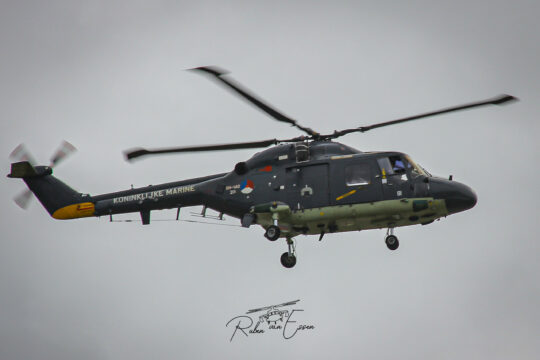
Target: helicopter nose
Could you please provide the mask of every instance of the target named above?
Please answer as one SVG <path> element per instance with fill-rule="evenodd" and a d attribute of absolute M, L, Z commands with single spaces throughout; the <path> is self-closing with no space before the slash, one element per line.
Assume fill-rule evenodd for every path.
<path fill-rule="evenodd" d="M 464 184 L 454 181 L 439 179 L 433 179 L 430 183 L 431 190 L 434 198 L 439 199 L 444 199 L 449 214 L 452 214 L 470 209 L 476 205 L 477 201 L 477 195 L 471 188 Z"/>
<path fill-rule="evenodd" d="M 477 201 L 477 196 L 473 190 L 469 187 L 463 184 L 457 184 L 460 185 L 456 187 L 454 194 L 451 196 L 445 199 L 446 205 L 449 212 L 451 214 L 463 211 L 470 209 L 476 205 Z"/>

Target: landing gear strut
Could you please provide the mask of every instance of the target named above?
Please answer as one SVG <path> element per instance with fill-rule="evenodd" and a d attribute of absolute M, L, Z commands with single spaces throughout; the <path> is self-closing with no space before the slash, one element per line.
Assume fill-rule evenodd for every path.
<path fill-rule="evenodd" d="M 293 240 L 287 236 L 288 251 L 282 254 L 281 259 L 281 264 L 286 268 L 291 268 L 295 266 L 296 262 L 295 250 L 295 246 Z"/>
<path fill-rule="evenodd" d="M 387 244 L 388 249 L 392 250 L 396 250 L 399 246 L 399 243 L 398 239 L 394 234 L 394 228 L 388 228 L 387 233 L 385 240 L 386 246 Z"/>

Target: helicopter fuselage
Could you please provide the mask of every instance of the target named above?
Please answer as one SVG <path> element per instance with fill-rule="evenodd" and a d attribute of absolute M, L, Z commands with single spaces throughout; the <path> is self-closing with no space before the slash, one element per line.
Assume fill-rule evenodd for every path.
<path fill-rule="evenodd" d="M 82 201 L 49 211 L 54 218 L 63 219 L 92 216 L 102 216 L 123 213 L 140 212 L 144 224 L 150 223 L 150 211 L 154 210 L 201 205 L 240 219 L 245 227 L 256 224 L 267 228 L 275 223 L 281 230 L 281 236 L 291 237 L 301 234 L 316 234 L 382 228 L 390 228 L 418 224 L 428 224 L 444 216 L 471 208 L 476 202 L 476 195 L 469 187 L 454 181 L 433 177 L 415 163 L 405 154 L 398 152 L 362 152 L 342 144 L 330 141 L 314 141 L 280 145 L 257 153 L 249 160 L 237 164 L 234 171 L 193 179 L 95 196 L 82 196 Z M 25 179 L 30 186 L 33 179 Z"/>

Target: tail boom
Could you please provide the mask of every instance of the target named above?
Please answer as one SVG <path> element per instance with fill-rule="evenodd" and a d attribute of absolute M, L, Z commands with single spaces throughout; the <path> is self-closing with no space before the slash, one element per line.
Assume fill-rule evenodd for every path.
<path fill-rule="evenodd" d="M 19 178 L 23 180 L 53 218 L 61 220 L 110 215 L 124 213 L 140 212 L 144 223 L 149 223 L 149 214 L 150 210 L 156 210 L 186 206 L 202 205 L 208 202 L 209 194 L 213 193 L 216 184 L 211 181 L 222 177 L 226 174 L 219 174 L 198 178 L 117 192 L 94 196 L 79 193 L 52 175 L 52 168 L 44 166 L 33 166 L 28 162 L 12 163 L 12 169 L 8 177 Z"/>

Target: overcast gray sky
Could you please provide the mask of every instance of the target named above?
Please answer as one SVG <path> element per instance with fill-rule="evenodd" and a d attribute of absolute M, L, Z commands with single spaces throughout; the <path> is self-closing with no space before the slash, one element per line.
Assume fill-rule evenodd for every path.
<path fill-rule="evenodd" d="M 361 150 L 401 150 L 435 174 L 453 177 L 473 187 L 479 196 L 477 207 L 426 226 L 396 229 L 402 246 L 394 253 L 385 248 L 383 230 L 328 235 L 321 243 L 314 237 L 297 238 L 298 264 L 288 271 L 278 263 L 286 244 L 264 240 L 262 229 L 204 225 L 185 222 L 109 223 L 107 218 L 54 221 L 36 201 L 24 212 L 11 201 L 24 187 L 23 182 L 1 177 L 0 298 L 0 359 L 68 359 L 339 358 L 399 359 L 438 358 L 534 359 L 539 353 L 540 318 L 539 245 L 534 224 L 538 223 L 538 115 L 540 111 L 540 11 L 536 1 L 458 1 L 206 2 L 146 1 L 1 1 L 0 8 L 0 148 L 4 174 L 9 172 L 8 154 L 23 141 L 44 165 L 63 138 L 80 150 L 55 170 L 55 175 L 82 192 L 96 194 L 232 170 L 236 162 L 250 158 L 252 150 L 161 157 L 128 164 L 121 151 L 136 146 L 190 145 L 293 137 L 299 132 L 272 120 L 204 78 L 182 70 L 201 65 L 219 65 L 284 112 L 320 132 L 368 124 L 507 93 L 522 99 L 516 104 L 465 112 L 345 137 L 340 141 Z M 287 341 L 275 333 L 231 339 L 227 321 L 249 309 L 300 299 L 298 320 L 316 327 Z M 164 211 L 153 218 L 172 219 L 175 211 Z"/>

